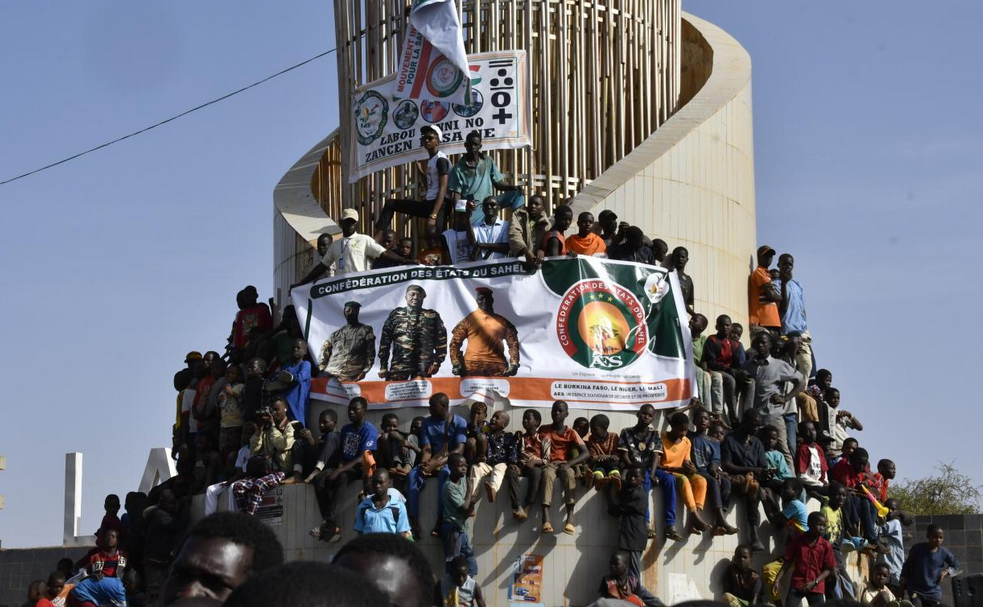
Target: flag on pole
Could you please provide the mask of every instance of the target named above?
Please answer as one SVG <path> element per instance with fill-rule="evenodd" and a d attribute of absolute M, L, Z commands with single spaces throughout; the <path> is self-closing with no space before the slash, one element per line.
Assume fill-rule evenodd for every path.
<path fill-rule="evenodd" d="M 464 45 L 461 25 L 455 4 L 452 0 L 415 0 L 411 10 L 393 93 L 393 99 L 416 99 L 454 103 L 465 105 L 470 105 L 470 72 Z"/>

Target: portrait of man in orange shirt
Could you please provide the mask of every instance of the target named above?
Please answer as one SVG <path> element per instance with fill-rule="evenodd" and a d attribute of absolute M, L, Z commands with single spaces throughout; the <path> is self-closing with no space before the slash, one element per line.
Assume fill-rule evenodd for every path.
<path fill-rule="evenodd" d="M 481 287 L 476 290 L 476 300 L 478 308 L 459 322 L 452 331 L 450 354 L 454 374 L 461 376 L 488 376 L 493 377 L 514 376 L 518 371 L 520 359 L 518 336 L 516 328 L 510 321 L 494 312 L 494 301 L 491 288 Z M 504 353 L 507 346 L 509 356 L 507 361 Z M 467 340 L 467 348 L 462 352 L 462 346 Z"/>

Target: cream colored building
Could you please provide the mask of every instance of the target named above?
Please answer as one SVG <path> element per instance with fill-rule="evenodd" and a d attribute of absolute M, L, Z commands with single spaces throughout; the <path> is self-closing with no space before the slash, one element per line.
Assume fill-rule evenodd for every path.
<path fill-rule="evenodd" d="M 649 236 L 690 250 L 688 271 L 696 285 L 696 309 L 711 320 L 725 312 L 736 321 L 747 322 L 747 278 L 756 246 L 750 59 L 743 47 L 721 28 L 681 11 L 679 0 L 567 0 L 562 3 L 547 0 L 465 1 L 461 4 L 467 52 L 517 48 L 530 50 L 533 95 L 533 149 L 493 153 L 500 167 L 530 193 L 544 193 L 553 204 L 567 198 L 576 211 L 610 209 Z M 386 197 L 413 195 L 412 173 L 403 167 L 385 170 L 349 185 L 341 143 L 348 135 L 344 124 L 310 149 L 284 176 L 274 190 L 275 282 L 279 303 L 287 304 L 289 288 L 317 262 L 313 247 L 319 234 L 341 232 L 333 219 L 345 205 L 360 208 L 365 232 Z M 608 516 L 602 498 L 592 493 L 578 503 L 578 535 L 540 535 L 537 514 L 519 528 L 509 519 L 506 503 L 480 507 L 474 533 L 482 584 L 489 605 L 507 605 L 512 562 L 525 553 L 545 556 L 544 593 L 546 605 L 590 603 L 617 540 L 617 522 Z M 390 73 L 406 14 L 389 3 L 364 13 L 348 0 L 336 0 L 340 115 L 348 116 L 348 93 L 357 86 Z M 644 557 L 646 585 L 667 602 L 695 596 L 719 597 L 719 575 L 737 544 L 737 538 L 695 538 L 668 546 L 653 541 Z M 283 496 L 292 509 L 279 530 L 294 558 L 323 558 L 334 548 L 311 540 L 304 534 L 317 520 L 313 495 L 298 495 L 303 488 L 288 488 Z M 615 413 L 612 430 L 631 425 L 633 416 Z M 428 538 L 422 544 L 439 563 L 439 546 Z M 435 502 L 437 488 L 428 486 L 423 503 Z M 593 412 L 572 410 L 570 420 Z M 351 512 L 355 501 L 349 494 L 345 507 Z M 400 417 L 405 424 L 421 410 Z"/>

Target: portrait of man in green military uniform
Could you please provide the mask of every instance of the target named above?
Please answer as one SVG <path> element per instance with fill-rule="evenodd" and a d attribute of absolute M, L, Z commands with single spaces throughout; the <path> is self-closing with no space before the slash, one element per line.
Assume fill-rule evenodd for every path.
<path fill-rule="evenodd" d="M 440 316 L 435 310 L 422 308 L 426 294 L 425 290 L 417 285 L 412 285 L 407 288 L 405 296 L 407 306 L 395 308 L 389 315 L 383 327 L 379 345 L 379 378 L 395 381 L 401 381 L 416 377 L 430 377 L 436 374 L 446 357 L 447 349 L 447 332 Z"/>
<path fill-rule="evenodd" d="M 375 354 L 375 336 L 371 326 L 359 322 L 360 303 L 350 300 L 343 308 L 347 324 L 330 335 L 323 345 L 321 352 L 319 370 L 325 374 L 344 382 L 359 381 L 365 377 L 374 362 Z"/>
<path fill-rule="evenodd" d="M 520 359 L 520 351 L 517 330 L 507 318 L 495 313 L 493 293 L 488 287 L 478 287 L 476 291 L 476 301 L 478 308 L 459 322 L 452 331 L 450 354 L 454 374 L 460 376 L 478 376 L 493 377 L 514 376 L 518 371 Z M 505 347 L 508 347 L 509 359 L 505 357 Z M 462 345 L 467 341 L 467 349 L 462 352 Z"/>

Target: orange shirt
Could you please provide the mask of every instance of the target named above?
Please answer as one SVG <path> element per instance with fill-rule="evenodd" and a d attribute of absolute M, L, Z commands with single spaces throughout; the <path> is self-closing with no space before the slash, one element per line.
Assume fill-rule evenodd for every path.
<path fill-rule="evenodd" d="M 749 290 L 748 294 L 749 312 L 749 323 L 765 327 L 781 327 L 778 304 L 774 302 L 762 302 L 761 293 L 763 285 L 771 283 L 771 277 L 767 268 L 758 266 L 749 278 Z"/>
<path fill-rule="evenodd" d="M 506 362 L 504 350 L 506 340 L 517 357 L 518 353 L 518 345 L 516 329 L 510 322 L 498 315 L 489 314 L 479 308 L 467 316 L 455 327 L 452 333 L 452 341 L 459 348 L 461 343 L 466 339 L 468 343 L 464 355 L 465 363 L 485 362 L 502 363 Z M 452 344 L 452 357 L 454 348 Z M 515 360 L 510 362 L 519 363 Z"/>
<path fill-rule="evenodd" d="M 571 458 L 568 453 L 571 447 L 580 447 L 582 450 L 585 446 L 583 439 L 569 425 L 562 433 L 558 433 L 554 430 L 552 425 L 542 427 L 540 431 L 543 437 L 548 440 L 549 449 L 549 453 L 544 455 L 544 459 L 551 462 L 567 461 Z"/>
<path fill-rule="evenodd" d="M 690 459 L 691 447 L 691 443 L 688 437 L 682 437 L 680 441 L 673 443 L 667 432 L 663 432 L 661 438 L 663 445 L 663 455 L 660 463 L 662 467 L 671 468 L 677 468 L 681 467 L 684 461 Z"/>
<path fill-rule="evenodd" d="M 596 254 L 601 254 L 606 253 L 606 246 L 602 238 L 598 234 L 590 233 L 585 237 L 581 238 L 578 234 L 574 234 L 566 238 L 566 247 L 568 250 L 578 254 L 592 256 Z"/>

